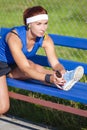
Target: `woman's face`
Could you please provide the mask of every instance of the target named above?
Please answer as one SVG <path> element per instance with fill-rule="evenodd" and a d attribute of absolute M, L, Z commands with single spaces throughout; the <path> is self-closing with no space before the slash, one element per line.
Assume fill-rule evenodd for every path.
<path fill-rule="evenodd" d="M 30 30 L 33 35 L 37 37 L 37 36 L 40 37 L 44 36 L 46 29 L 47 31 L 48 24 L 48 20 L 39 20 L 41 21 L 34 22 L 30 24 Z"/>

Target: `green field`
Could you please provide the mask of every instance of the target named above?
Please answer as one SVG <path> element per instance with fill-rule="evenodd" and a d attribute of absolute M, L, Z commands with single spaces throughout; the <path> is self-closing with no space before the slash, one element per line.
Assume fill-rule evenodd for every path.
<path fill-rule="evenodd" d="M 85 0 L 53 0 L 55 1 L 51 0 L 13 0 L 15 1 L 7 0 L 0 0 L 0 27 L 5 26 L 9 27 L 23 24 L 22 15 L 23 11 L 28 7 L 34 6 L 36 5 L 40 5 L 44 7 L 48 10 L 49 16 L 49 24 L 48 33 L 55 33 L 64 35 L 68 35 L 80 37 L 87 37 L 87 1 Z"/>
<path fill-rule="evenodd" d="M 62 35 L 66 35 L 78 37 L 83 37 L 87 38 L 87 0 L 0 0 L 0 27 L 9 27 L 22 25 L 23 23 L 22 15 L 24 10 L 28 7 L 34 6 L 36 5 L 40 5 L 44 7 L 48 10 L 49 16 L 49 20 L 48 33 L 54 33 Z M 30 120 L 34 122 L 42 123 L 48 125 L 59 128 L 57 129 L 59 130 L 87 130 L 87 119 L 85 118 L 66 113 L 53 110 L 46 109 L 39 106 L 40 105 L 35 105 L 27 103 L 21 101 L 13 100 L 12 98 L 11 103 L 11 108 L 9 112 L 10 114 L 21 117 L 24 119 L 26 119 Z M 87 51 L 83 51 L 81 50 L 78 52 L 75 48 L 73 52 L 69 47 L 68 51 L 66 48 L 60 47 L 56 48 L 56 50 L 58 57 L 65 58 L 76 60 L 83 62 L 87 62 Z M 49 99 L 55 102 L 60 102 L 64 104 L 70 105 L 74 107 L 77 107 L 87 109 L 83 104 L 75 103 L 71 101 L 71 102 L 60 99 L 58 99 L 51 97 L 46 96 L 37 94 L 33 94 L 33 93 L 20 90 L 15 90 L 12 88 L 11 90 L 17 91 L 17 92 L 26 94 L 27 95 L 38 97 L 42 98 Z M 43 50 L 41 48 L 38 53 L 44 54 Z M 83 81 L 87 82 L 87 77 L 84 77 Z"/>

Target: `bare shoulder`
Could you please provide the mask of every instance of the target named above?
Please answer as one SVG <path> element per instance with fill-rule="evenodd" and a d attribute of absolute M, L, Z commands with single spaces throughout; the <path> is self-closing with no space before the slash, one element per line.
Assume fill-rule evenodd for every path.
<path fill-rule="evenodd" d="M 45 33 L 44 40 L 48 41 L 52 41 L 52 38 L 47 34 L 46 35 Z"/>
<path fill-rule="evenodd" d="M 6 40 L 7 44 L 12 44 L 16 45 L 16 44 L 20 46 L 21 45 L 21 41 L 17 35 L 18 35 L 16 31 L 17 30 L 12 30 L 12 32 L 9 32 L 6 37 Z"/>
<path fill-rule="evenodd" d="M 9 32 L 6 36 L 6 39 L 11 38 L 9 37 L 13 36 L 13 33 Z M 13 32 L 17 33 L 14 29 Z"/>
<path fill-rule="evenodd" d="M 43 43 L 43 47 L 50 45 L 48 44 L 53 45 L 53 41 L 51 37 L 47 34 L 45 34 Z"/>

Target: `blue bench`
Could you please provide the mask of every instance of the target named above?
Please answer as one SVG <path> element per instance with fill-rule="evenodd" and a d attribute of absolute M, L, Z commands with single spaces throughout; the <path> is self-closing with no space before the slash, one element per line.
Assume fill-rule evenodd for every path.
<path fill-rule="evenodd" d="M 72 101 L 81 103 L 85 105 L 87 105 L 87 83 L 85 82 L 80 82 L 76 83 L 72 89 L 68 91 L 64 91 L 59 89 L 56 87 L 51 85 L 51 86 L 44 84 L 41 82 L 34 80 L 25 80 L 25 81 L 8 78 L 7 77 L 7 82 L 8 86 L 9 86 L 25 90 L 39 93 L 58 98 Z M 46 107 L 55 109 L 71 113 L 81 116 L 87 117 L 87 110 L 85 110 L 74 108 L 70 106 L 67 106 L 63 104 L 60 104 L 42 99 L 31 97 L 21 94 L 9 91 L 9 96 L 16 99 L 21 100 L 32 103 L 38 104 Z M 84 54 L 86 50 L 87 52 L 87 39 L 85 38 L 79 38 L 67 36 L 63 36 L 55 34 L 49 34 L 53 40 L 55 45 L 56 46 L 60 46 L 68 48 L 72 48 L 73 51 L 73 48 L 84 50 Z M 85 63 L 77 61 L 70 60 L 66 59 L 59 59 L 60 61 L 64 66 L 67 70 L 69 70 L 73 69 L 79 65 L 83 66 L 85 71 L 84 71 L 85 73 L 83 74 L 87 75 L 87 65 L 86 61 Z M 46 56 L 40 55 L 37 54 L 36 56 L 32 57 L 32 60 L 36 63 L 40 64 L 40 65 L 49 67 L 49 64 L 47 59 Z"/>

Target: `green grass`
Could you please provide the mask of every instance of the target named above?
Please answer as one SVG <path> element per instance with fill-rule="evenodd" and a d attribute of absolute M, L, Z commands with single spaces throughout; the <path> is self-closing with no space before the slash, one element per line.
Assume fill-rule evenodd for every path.
<path fill-rule="evenodd" d="M 0 0 L 0 26 L 7 26 L 9 27 L 23 24 L 22 15 L 23 11 L 28 7 L 34 6 L 36 5 L 40 5 L 44 7 L 48 10 L 49 16 L 49 24 L 48 33 L 54 33 L 58 34 L 74 36 L 83 37 L 87 37 L 86 32 L 87 32 L 86 28 L 87 30 L 87 1 L 85 0 L 72 0 L 74 1 L 68 0 L 49 0 L 17 0 L 13 1 L 9 0 Z"/>
<path fill-rule="evenodd" d="M 48 34 L 49 33 L 53 33 L 62 35 L 66 35 L 80 37 L 86 37 L 87 39 L 87 0 L 0 0 L 0 27 L 10 27 L 20 25 L 24 24 L 23 23 L 22 15 L 24 10 L 28 7 L 34 6 L 36 5 L 40 5 L 44 7 L 48 10 L 49 18 Z M 16 116 L 22 117 L 22 118 L 34 121 L 34 122 L 43 123 L 47 125 L 50 125 L 54 127 L 54 126 L 61 130 L 67 129 L 66 130 L 72 129 L 80 130 L 87 130 L 87 119 L 85 118 L 66 113 L 62 112 L 56 111 L 49 109 L 41 107 L 40 106 L 27 103 L 11 99 L 11 107 L 9 113 Z M 65 58 L 67 58 L 80 61 L 83 62 L 87 62 L 87 51 L 79 51 L 79 53 L 78 54 L 76 49 L 72 53 L 71 49 L 67 49 L 62 47 L 56 47 L 56 50 L 58 57 Z M 49 98 L 50 100 L 63 103 L 63 104 L 74 105 L 74 107 L 80 107 L 84 108 L 86 107 L 81 104 L 75 103 L 71 101 L 69 102 L 65 100 L 60 99 L 56 99 L 52 97 L 46 97 L 46 95 L 33 94 L 29 92 L 23 91 L 22 93 L 27 95 L 36 96 L 40 96 L 40 98 Z M 40 53 L 44 55 L 43 49 L 40 49 L 38 53 Z M 11 89 L 20 93 L 21 93 L 21 90 L 17 89 Z M 87 83 L 87 77 L 84 77 L 84 81 L 86 81 Z"/>

